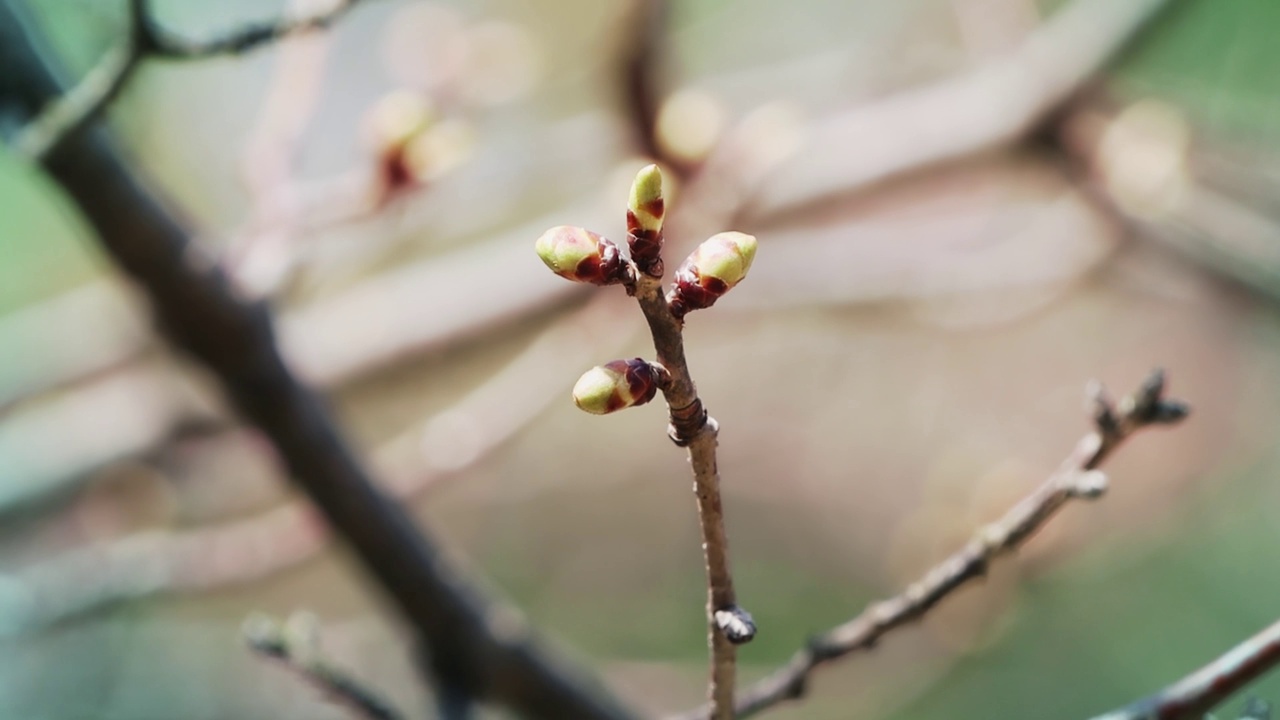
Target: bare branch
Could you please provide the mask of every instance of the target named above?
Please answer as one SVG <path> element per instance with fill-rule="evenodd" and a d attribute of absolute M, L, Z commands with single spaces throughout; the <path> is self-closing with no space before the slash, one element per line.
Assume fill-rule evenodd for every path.
<path fill-rule="evenodd" d="M 318 619 L 308 613 L 294 613 L 282 624 L 265 615 L 255 614 L 245 621 L 244 636 L 249 648 L 262 656 L 279 662 L 322 690 L 327 695 L 367 720 L 400 720 L 405 716 L 377 693 L 325 659 L 321 654 Z"/>
<path fill-rule="evenodd" d="M 670 418 L 669 435 L 676 444 L 687 448 L 695 480 L 694 488 L 701 526 L 708 585 L 707 611 L 711 652 L 710 717 L 719 720 L 732 720 L 736 677 L 736 645 L 750 641 L 757 631 L 750 615 L 738 606 L 730 566 L 716 455 L 718 424 L 708 415 L 694 385 L 684 353 L 682 312 L 678 314 L 664 292 L 661 280 L 663 262 L 660 253 L 663 240 L 662 217 L 665 210 L 659 173 L 656 190 L 643 204 L 657 207 L 656 211 L 636 207 L 638 191 L 633 189 L 628 221 L 632 259 L 636 260 L 642 246 L 652 247 L 652 258 L 632 264 L 628 292 L 636 297 L 650 329 L 659 365 L 664 369 L 660 387 L 668 406 Z M 640 212 L 656 212 L 657 223 L 636 220 Z"/>
<path fill-rule="evenodd" d="M 430 668 L 441 685 L 536 717 L 629 718 L 633 713 L 541 646 L 512 610 L 502 607 L 473 588 L 401 505 L 379 492 L 318 394 L 303 384 L 286 364 L 276 345 L 273 317 L 263 304 L 246 302 L 237 295 L 226 275 L 194 246 L 188 229 L 138 177 L 101 127 L 73 135 L 46 157 L 44 168 L 80 210 L 111 258 L 149 295 L 159 325 L 169 340 L 198 360 L 218 378 L 234 406 L 271 441 L 288 470 L 412 625 L 422 646 L 430 649 Z M 62 89 L 5 4 L 0 6 L 0 43 L 17 79 L 7 82 L 29 96 L 57 97 Z"/>
<path fill-rule="evenodd" d="M 860 615 L 815 637 L 784 666 L 747 689 L 737 698 L 737 717 L 746 717 L 804 695 L 810 674 L 820 665 L 858 651 L 869 650 L 887 633 L 920 618 L 958 588 L 984 575 L 992 561 L 1017 549 L 1073 498 L 1096 498 L 1106 491 L 1106 477 L 1097 468 L 1128 436 L 1152 424 L 1178 423 L 1187 413 L 1186 405 L 1163 398 L 1164 376 L 1158 369 L 1131 395 L 1112 408 L 1097 390 L 1090 390 L 1091 416 L 1095 421 L 1095 430 L 1083 438 L 1050 478 L 998 520 L 980 529 L 965 546 L 926 573 L 923 577 L 894 598 L 873 603 Z M 702 720 L 708 717 L 707 707 L 677 717 L 681 720 Z M 1112 418 L 1105 422 L 1096 422 L 1099 417 Z"/>
<path fill-rule="evenodd" d="M 1280 663 L 1280 622 L 1277 622 L 1233 648 L 1225 654 L 1181 680 L 1151 696 L 1135 702 L 1124 708 L 1094 718 L 1094 720 L 1200 720 L 1206 712 L 1221 703 L 1250 682 Z"/>

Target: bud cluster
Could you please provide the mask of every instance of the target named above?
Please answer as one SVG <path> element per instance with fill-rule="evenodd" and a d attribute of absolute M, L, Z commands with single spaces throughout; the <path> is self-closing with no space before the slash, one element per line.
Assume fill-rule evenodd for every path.
<path fill-rule="evenodd" d="M 661 293 L 662 253 L 665 210 L 662 173 L 654 164 L 640 170 L 631 187 L 627 211 L 629 258 L 624 258 L 618 245 L 594 232 L 575 226 L 556 226 L 543 233 L 534 244 L 538 256 L 554 273 L 572 281 L 600 285 L 625 284 L 629 293 Z M 680 266 L 665 297 L 665 307 L 678 322 L 691 310 L 709 307 L 746 277 L 756 253 L 757 238 L 740 232 L 722 232 L 704 241 Z M 588 370 L 575 385 L 573 396 L 578 407 L 594 414 L 605 414 L 652 400 L 666 371 L 640 358 L 616 361 Z M 642 297 L 663 299 L 660 295 L 648 294 Z"/>

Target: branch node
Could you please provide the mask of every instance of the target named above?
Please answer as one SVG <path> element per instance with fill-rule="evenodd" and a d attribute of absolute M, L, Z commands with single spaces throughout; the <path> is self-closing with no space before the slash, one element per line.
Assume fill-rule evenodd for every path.
<path fill-rule="evenodd" d="M 1081 473 L 1075 476 L 1067 491 L 1074 497 L 1085 499 L 1095 499 L 1102 496 L 1108 490 L 1108 479 L 1105 473 L 1099 470 L 1093 469 Z"/>
<path fill-rule="evenodd" d="M 755 637 L 757 629 L 751 614 L 744 609 L 736 605 L 731 605 L 715 611 L 713 615 L 715 623 L 728 641 L 736 645 L 748 643 Z"/>
<path fill-rule="evenodd" d="M 670 410 L 670 423 L 668 429 L 668 436 L 678 447 L 686 447 L 693 442 L 701 432 L 708 431 L 714 434 L 718 434 L 718 423 L 708 415 L 700 399 L 696 397 L 692 403 L 682 408 Z"/>

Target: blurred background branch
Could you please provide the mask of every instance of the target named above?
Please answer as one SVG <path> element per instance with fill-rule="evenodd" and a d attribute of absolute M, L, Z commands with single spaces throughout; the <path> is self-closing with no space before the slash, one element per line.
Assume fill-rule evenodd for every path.
<path fill-rule="evenodd" d="M 980 591 L 955 592 L 867 660 L 824 666 L 803 706 L 777 703 L 778 717 L 982 717 L 1043 702 L 1080 717 L 1165 681 L 1275 615 L 1269 596 L 1273 459 L 1277 192 L 1267 29 L 1280 18 L 1257 0 L 1142 2 L 963 0 L 870 4 L 806 3 L 803 13 L 753 6 L 564 0 L 535 14 L 501 0 L 476 18 L 443 4 L 387 0 L 352 14 L 332 33 L 299 33 L 262 52 L 208 64 L 144 63 L 105 115 L 133 165 L 189 208 L 192 255 L 227 271 L 236 294 L 277 308 L 285 363 L 328 396 L 391 495 L 461 549 L 544 628 L 571 641 L 633 706 L 655 716 L 695 704 L 702 693 L 698 569 L 684 561 L 697 528 L 670 509 L 687 500 L 679 469 L 636 431 L 653 418 L 611 420 L 593 445 L 566 444 L 580 433 L 560 381 L 603 356 L 643 351 L 634 313 L 547 281 L 527 247 L 545 226 L 578 221 L 614 233 L 620 183 L 650 156 L 680 175 L 668 231 L 675 258 L 710 233 L 734 226 L 759 234 L 764 251 L 748 286 L 696 325 L 700 389 L 727 424 L 725 501 L 736 518 L 737 581 L 768 632 L 739 656 L 743 686 L 759 689 L 794 651 L 794 638 L 846 622 L 848 608 L 895 593 L 1030 491 L 1021 481 L 1054 458 L 1075 376 L 1131 374 L 1167 362 L 1197 405 L 1197 421 L 1160 448 L 1140 444 L 1115 459 L 1118 482 L 1107 504 L 1048 525 L 1014 562 L 996 563 Z M 328 717 L 334 712 L 222 649 L 246 609 L 303 602 L 368 621 L 332 634 L 342 656 L 414 716 L 430 714 L 399 619 L 351 586 L 322 517 L 283 487 L 291 472 L 255 428 L 242 426 L 207 375 L 153 338 L 145 302 L 74 241 L 87 233 L 62 199 L 55 188 L 8 155 L 0 157 L 0 235 L 10 270 L 0 269 L 0 433 L 0 620 L 19 650 L 0 673 L 23 715 L 85 701 L 143 719 L 153 706 L 217 714 Z M 264 11 L 156 2 L 153 30 L 171 49 L 225 48 L 352 5 L 295 0 Z M 120 83 L 108 8 L 36 6 L 39 28 L 98 90 Z M 366 127 L 388 97 L 412 97 L 436 115 L 415 146 L 440 162 L 415 175 L 370 144 Z M 12 43 L 0 43 L 0 128 L 11 136 L 44 106 L 13 92 Z M 242 26 L 249 11 L 287 19 Z M 183 597 L 147 603 L 114 602 L 168 593 Z"/>
<path fill-rule="evenodd" d="M 1209 710 L 1219 705 L 1250 682 L 1280 663 L 1280 622 L 1266 628 L 1187 677 L 1151 696 L 1138 701 L 1122 709 L 1100 716 L 1095 720 L 1199 720 Z"/>

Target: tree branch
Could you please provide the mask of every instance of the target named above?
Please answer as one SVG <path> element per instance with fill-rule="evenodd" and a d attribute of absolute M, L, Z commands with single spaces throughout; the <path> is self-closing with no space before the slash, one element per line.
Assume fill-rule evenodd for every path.
<path fill-rule="evenodd" d="M 362 0 L 333 0 L 328 9 L 295 17 L 245 24 L 238 28 L 204 39 L 185 38 L 160 26 L 149 16 L 143 19 L 142 49 L 148 54 L 159 58 L 181 60 L 203 59 L 219 55 L 230 55 L 246 53 L 295 33 L 326 29 L 355 7 Z"/>
<path fill-rule="evenodd" d="M 315 14 L 248 25 L 223 35 L 203 40 L 189 40 L 161 28 L 148 13 L 146 0 L 128 0 L 128 31 L 125 38 L 105 56 L 75 87 L 52 102 L 20 132 L 13 144 L 17 153 L 33 162 L 40 162 L 70 135 L 79 131 L 114 99 L 129 80 L 140 62 L 148 56 L 184 60 L 247 52 L 294 33 L 327 28 L 356 5 L 361 0 L 337 0 L 332 8 Z"/>
<path fill-rule="evenodd" d="M 400 720 L 405 716 L 377 693 L 325 659 L 320 653 L 318 620 L 308 613 L 293 613 L 283 625 L 268 616 L 258 615 L 251 616 L 244 625 L 244 636 L 249 648 L 263 657 L 277 661 L 323 691 L 327 695 L 367 720 Z"/>
<path fill-rule="evenodd" d="M 855 652 L 871 649 L 884 635 L 921 617 L 958 588 L 984 575 L 992 561 L 1017 549 L 1073 498 L 1096 498 L 1106 491 L 1106 476 L 1096 469 L 1118 445 L 1137 431 L 1154 424 L 1178 423 L 1188 412 L 1184 404 L 1163 398 L 1164 376 L 1158 369 L 1131 395 L 1114 407 L 1098 384 L 1092 384 L 1089 392 L 1095 429 L 1078 443 L 1074 451 L 1043 484 L 992 524 L 980 529 L 964 547 L 926 573 L 923 577 L 894 598 L 873 603 L 860 615 L 815 637 L 785 665 L 737 696 L 737 717 L 746 717 L 804 695 L 810 674 L 821 665 Z M 708 708 L 703 708 L 678 716 L 676 720 L 702 720 L 708 717 Z"/>
<path fill-rule="evenodd" d="M 1094 720 L 1200 720 L 1206 712 L 1222 702 L 1253 680 L 1280 663 L 1280 621 L 1233 648 L 1225 654 L 1181 680 L 1151 696 L 1135 702 L 1124 708 L 1094 718 Z"/>
<path fill-rule="evenodd" d="M 656 199 L 647 200 L 646 205 L 656 202 L 658 221 L 656 230 L 637 220 L 636 216 L 648 208 L 633 207 L 627 214 L 633 261 L 642 243 L 652 243 L 655 259 L 633 263 L 628 292 L 636 297 L 650 329 L 658 363 L 665 370 L 659 385 L 668 406 L 670 419 L 669 435 L 677 445 L 687 447 L 694 478 L 708 584 L 707 610 L 711 654 L 710 715 L 715 720 L 732 720 L 736 669 L 736 645 L 751 641 L 756 630 L 750 615 L 738 607 L 729 562 L 728 538 L 725 528 L 716 455 L 718 424 L 707 413 L 693 383 L 684 353 L 682 312 L 679 316 L 664 293 L 661 277 L 664 263 L 658 254 L 663 241 L 660 217 L 664 212 L 660 173 L 658 177 Z M 636 204 L 637 191 L 633 190 L 631 203 Z"/>
<path fill-rule="evenodd" d="M 79 130 L 103 109 L 120 91 L 137 65 L 140 58 L 132 41 L 126 41 L 111 49 L 99 62 L 75 87 L 49 105 L 41 115 L 25 127 L 13 142 L 13 149 L 16 154 L 33 162 L 39 162 L 67 136 Z"/>
<path fill-rule="evenodd" d="M 159 326 L 173 343 L 192 355 L 217 376 L 235 407 L 271 441 L 293 477 L 398 606 L 431 654 L 431 669 L 442 686 L 496 702 L 532 717 L 630 718 L 632 713 L 544 649 L 510 609 L 502 608 L 467 584 L 439 547 L 417 527 L 405 509 L 376 490 L 370 476 L 350 448 L 321 398 L 297 379 L 276 348 L 273 319 L 265 306 L 240 299 L 225 274 L 192 242 L 185 224 L 137 178 L 123 155 L 101 127 L 73 134 L 46 156 L 44 167 L 82 212 L 109 255 L 150 296 Z M 62 89 L 29 37 L 22 32 L 12 7 L 0 4 L 0 37 L 9 77 L 1 87 L 28 101 L 57 97 Z"/>

